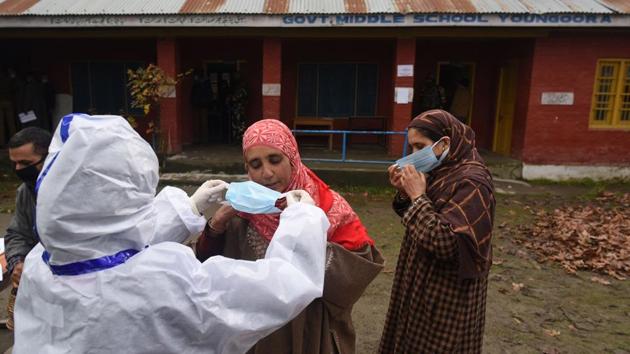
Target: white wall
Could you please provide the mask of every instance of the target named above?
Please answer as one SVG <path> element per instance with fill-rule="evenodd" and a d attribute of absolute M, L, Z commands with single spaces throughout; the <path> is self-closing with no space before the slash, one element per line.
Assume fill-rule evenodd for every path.
<path fill-rule="evenodd" d="M 559 181 L 574 179 L 587 179 L 600 180 L 621 179 L 630 181 L 630 165 L 626 166 L 612 166 L 558 165 L 531 165 L 523 163 L 522 177 L 526 180 L 543 179 Z"/>

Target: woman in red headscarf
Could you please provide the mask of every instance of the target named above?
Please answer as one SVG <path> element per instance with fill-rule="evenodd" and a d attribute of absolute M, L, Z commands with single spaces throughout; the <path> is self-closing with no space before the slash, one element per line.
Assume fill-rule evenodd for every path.
<path fill-rule="evenodd" d="M 367 286 L 382 269 L 383 259 L 355 212 L 344 198 L 331 189 L 301 162 L 296 140 L 288 127 L 278 120 L 268 119 L 256 122 L 248 128 L 243 137 L 243 153 L 248 176 L 253 181 L 280 192 L 298 189 L 306 190 L 312 197 L 317 205 L 327 214 L 330 224 L 328 235 L 327 260 L 323 296 L 313 302 L 291 322 L 259 342 L 251 349 L 249 353 L 355 353 L 355 335 L 351 317 L 352 308 Z M 230 206 L 223 206 L 214 215 L 198 242 L 196 247 L 198 258 L 202 261 L 213 255 L 220 254 L 232 258 L 252 260 L 263 258 L 279 222 L 279 214 L 252 214 L 236 212 Z"/>

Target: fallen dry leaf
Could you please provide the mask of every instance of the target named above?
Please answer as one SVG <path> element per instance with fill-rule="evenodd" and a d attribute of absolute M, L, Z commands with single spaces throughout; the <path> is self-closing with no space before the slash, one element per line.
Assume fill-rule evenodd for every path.
<path fill-rule="evenodd" d="M 560 331 L 552 329 L 544 329 L 544 333 L 549 336 L 554 337 L 556 337 L 560 335 Z"/>
<path fill-rule="evenodd" d="M 527 252 L 526 252 L 522 250 L 517 250 L 516 253 L 517 256 L 521 258 L 527 258 Z"/>
<path fill-rule="evenodd" d="M 591 281 L 604 285 L 610 285 L 610 282 L 604 279 L 599 277 L 594 276 L 590 278 Z"/>
<path fill-rule="evenodd" d="M 586 270 L 608 275 L 622 281 L 630 276 L 630 217 L 630 193 L 618 195 L 611 193 L 603 192 L 594 201 L 588 204 L 576 206 L 565 206 L 550 212 L 541 209 L 533 212 L 536 216 L 536 220 L 533 225 L 519 227 L 522 235 L 518 243 L 523 245 L 536 254 L 536 260 L 540 262 L 549 261 L 557 262 L 569 273 L 574 273 L 580 270 Z M 593 276 L 592 281 L 608 286 L 610 282 Z"/>

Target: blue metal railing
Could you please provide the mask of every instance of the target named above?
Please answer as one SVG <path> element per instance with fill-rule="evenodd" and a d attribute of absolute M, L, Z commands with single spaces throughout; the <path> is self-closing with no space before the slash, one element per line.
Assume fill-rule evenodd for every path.
<path fill-rule="evenodd" d="M 332 130 L 309 130 L 295 129 L 291 131 L 295 134 L 293 135 L 302 134 L 342 134 L 342 154 L 341 159 L 317 158 L 301 158 L 306 161 L 327 162 L 358 163 L 390 164 L 396 160 L 367 160 L 347 159 L 347 135 L 350 134 L 377 135 L 403 135 L 404 137 L 402 157 L 407 155 L 407 131 L 366 131 Z"/>

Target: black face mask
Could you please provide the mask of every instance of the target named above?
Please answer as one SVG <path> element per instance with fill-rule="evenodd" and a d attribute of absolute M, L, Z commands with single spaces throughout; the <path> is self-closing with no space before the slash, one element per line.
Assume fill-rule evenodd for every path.
<path fill-rule="evenodd" d="M 37 167 L 37 165 L 44 161 L 45 158 L 42 159 L 24 168 L 15 171 L 17 177 L 21 180 L 32 190 L 34 190 L 37 179 L 40 171 Z"/>

